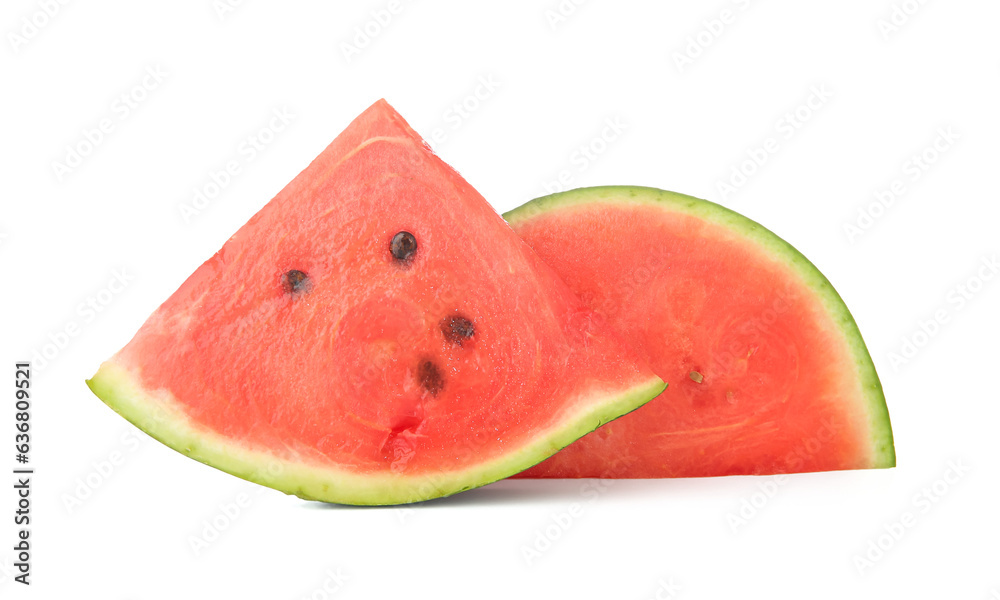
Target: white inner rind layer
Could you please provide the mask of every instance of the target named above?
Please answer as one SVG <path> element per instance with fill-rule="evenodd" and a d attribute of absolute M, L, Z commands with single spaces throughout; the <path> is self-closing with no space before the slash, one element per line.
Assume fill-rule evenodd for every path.
<path fill-rule="evenodd" d="M 475 464 L 464 469 L 415 474 L 384 472 L 361 473 L 339 468 L 333 463 L 321 464 L 290 455 L 281 456 L 268 449 L 250 446 L 243 441 L 223 436 L 192 421 L 169 390 L 146 390 L 137 374 L 112 360 L 104 363 L 88 384 L 92 391 L 115 411 L 154 438 L 184 455 L 241 478 L 310 500 L 359 505 L 386 505 L 416 502 L 450 495 L 484 485 L 512 475 L 536 464 L 594 429 L 639 407 L 659 394 L 667 385 L 657 377 L 623 390 L 594 389 L 581 395 L 560 422 L 534 436 L 532 441 L 481 464 Z"/>
<path fill-rule="evenodd" d="M 657 207 L 669 212 L 683 213 L 726 228 L 760 248 L 775 261 L 786 266 L 819 300 L 834 325 L 840 332 L 850 353 L 851 373 L 844 373 L 857 381 L 857 398 L 844 398 L 849 402 L 861 402 L 868 420 L 869 468 L 894 468 L 896 461 L 891 424 L 882 387 L 873 362 L 856 322 L 842 299 L 827 278 L 803 255 L 786 241 L 753 220 L 712 202 L 685 195 L 653 188 L 634 186 L 602 186 L 576 189 L 538 198 L 502 215 L 512 226 L 550 212 L 565 209 L 605 205 L 620 207 L 632 204 Z"/>

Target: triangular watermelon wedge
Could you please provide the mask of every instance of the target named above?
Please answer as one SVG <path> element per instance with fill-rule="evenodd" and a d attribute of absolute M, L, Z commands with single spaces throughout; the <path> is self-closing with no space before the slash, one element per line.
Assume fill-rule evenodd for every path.
<path fill-rule="evenodd" d="M 851 313 L 826 277 L 795 248 L 759 224 L 712 202 L 651 188 L 610 186 L 573 190 L 536 199 L 504 215 L 510 224 L 580 297 L 607 320 L 671 387 L 663 395 L 631 414 L 596 431 L 519 476 L 630 478 L 756 475 L 895 466 L 895 454 L 889 414 L 875 367 Z M 574 252 L 566 252 L 566 240 L 573 240 Z"/>
<path fill-rule="evenodd" d="M 540 461 L 596 427 L 644 404 L 666 385 L 567 288 L 470 185 L 440 159 L 387 103 L 380 100 L 354 121 L 327 149 L 232 237 L 151 316 L 128 345 L 106 362 L 88 383 L 94 393 L 125 418 L 175 450 L 229 473 L 303 498 L 350 504 L 397 504 L 445 496 L 507 477 Z"/>

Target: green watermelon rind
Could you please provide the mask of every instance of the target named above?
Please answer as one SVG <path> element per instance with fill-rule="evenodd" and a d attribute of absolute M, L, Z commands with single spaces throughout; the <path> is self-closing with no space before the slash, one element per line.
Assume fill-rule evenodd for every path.
<path fill-rule="evenodd" d="M 613 392 L 595 387 L 590 394 L 582 395 L 575 405 L 585 407 L 560 419 L 558 423 L 519 450 L 460 471 L 447 471 L 418 475 L 389 473 L 359 474 L 305 459 L 293 460 L 259 449 L 247 447 L 206 428 L 198 429 L 166 390 L 149 390 L 143 387 L 139 376 L 112 360 L 104 363 L 87 384 L 98 397 L 117 413 L 155 439 L 186 456 L 235 476 L 308 500 L 357 505 L 390 505 L 410 503 L 443 497 L 492 483 L 535 465 L 596 428 L 638 408 L 662 392 L 667 385 L 658 378 Z"/>
<path fill-rule="evenodd" d="M 617 205 L 624 203 L 651 204 L 687 214 L 724 227 L 764 249 L 772 258 L 792 268 L 821 301 L 829 315 L 840 329 L 853 357 L 859 381 L 867 403 L 871 447 L 869 468 L 890 468 L 897 465 L 890 419 L 882 387 L 872 359 L 855 320 L 840 295 L 820 270 L 793 246 L 760 224 L 736 212 L 715 203 L 686 195 L 654 188 L 637 186 L 599 186 L 565 191 L 538 198 L 502 215 L 511 226 L 553 210 L 598 203 L 609 203 Z"/>

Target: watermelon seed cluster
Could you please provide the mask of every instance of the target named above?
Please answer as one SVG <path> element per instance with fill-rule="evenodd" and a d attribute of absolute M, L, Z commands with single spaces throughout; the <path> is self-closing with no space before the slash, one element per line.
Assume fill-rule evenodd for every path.
<path fill-rule="evenodd" d="M 465 341 L 471 339 L 475 333 L 475 327 L 472 321 L 461 315 L 453 315 L 441 320 L 440 328 L 444 337 L 448 342 L 461 347 Z M 411 232 L 403 230 L 396 233 L 391 239 L 389 245 L 389 251 L 394 260 L 404 266 L 413 260 L 418 248 L 416 237 Z M 435 363 L 430 360 L 424 360 L 418 366 L 417 377 L 422 387 L 432 395 L 437 395 L 444 386 L 444 379 L 440 370 Z"/>
<path fill-rule="evenodd" d="M 440 321 L 440 329 L 446 341 L 460 347 L 475 335 L 475 327 L 472 321 L 461 315 L 452 315 Z M 428 360 L 422 363 L 418 370 L 418 376 L 423 387 L 434 396 L 443 386 L 443 379 L 436 365 Z"/>
<path fill-rule="evenodd" d="M 394 260 L 402 266 L 406 266 L 413 258 L 416 253 L 418 245 L 415 236 L 409 231 L 400 231 L 391 238 L 389 245 L 389 251 Z M 417 371 L 417 378 L 423 388 L 432 395 L 437 395 L 444 386 L 444 378 L 435 363 L 429 360 L 424 360 L 419 365 Z"/>

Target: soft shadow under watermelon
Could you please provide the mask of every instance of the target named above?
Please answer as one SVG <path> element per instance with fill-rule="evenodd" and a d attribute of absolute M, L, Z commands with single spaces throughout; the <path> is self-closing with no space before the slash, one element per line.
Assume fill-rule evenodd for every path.
<path fill-rule="evenodd" d="M 333 504 L 318 502 L 307 502 L 306 507 L 324 510 L 353 509 L 446 508 L 466 506 L 494 506 L 558 500 L 567 503 L 575 502 L 588 503 L 596 493 L 599 497 L 610 496 L 624 497 L 648 492 L 648 480 L 617 480 L 608 485 L 602 484 L 602 480 L 560 479 L 546 479 L 526 480 L 506 479 L 485 486 L 450 496 L 404 505 L 394 505 L 376 506 Z M 674 480 L 675 485 L 684 480 Z"/>

